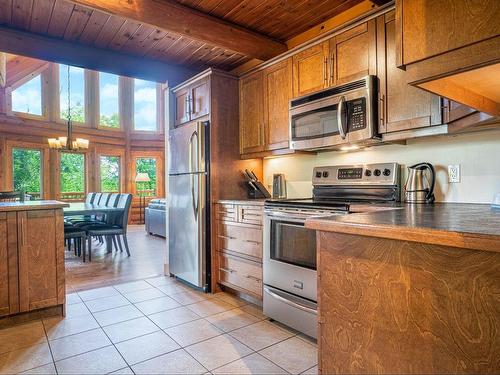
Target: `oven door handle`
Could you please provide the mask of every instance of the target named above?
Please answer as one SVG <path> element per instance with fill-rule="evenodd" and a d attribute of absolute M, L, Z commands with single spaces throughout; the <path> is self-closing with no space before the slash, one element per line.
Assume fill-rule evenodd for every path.
<path fill-rule="evenodd" d="M 264 292 L 266 293 L 273 298 L 274 298 L 290 306 L 301 310 L 311 314 L 317 315 L 317 310 L 311 308 L 290 300 L 286 298 L 281 296 L 275 292 L 271 291 L 268 287 L 264 286 Z"/>
<path fill-rule="evenodd" d="M 345 117 L 343 114 L 344 110 L 345 98 L 344 96 L 341 96 L 338 103 L 337 112 L 337 120 L 339 128 L 339 132 L 342 139 L 346 139 L 346 131 L 344 127 L 344 121 Z"/>

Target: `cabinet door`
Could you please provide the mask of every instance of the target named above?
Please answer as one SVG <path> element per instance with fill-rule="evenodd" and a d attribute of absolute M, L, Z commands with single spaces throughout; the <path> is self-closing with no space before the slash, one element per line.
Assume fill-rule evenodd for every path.
<path fill-rule="evenodd" d="M 19 283 L 20 311 L 28 311 L 45 307 L 63 304 L 65 299 L 64 266 L 64 231 L 62 210 L 42 210 L 18 212 L 19 264 Z"/>
<path fill-rule="evenodd" d="M 360 79 L 367 75 L 376 75 L 376 25 L 375 20 L 371 20 L 334 37 L 330 40 L 329 85 L 335 85 L 342 84 L 350 81 Z"/>
<path fill-rule="evenodd" d="M 260 71 L 240 79 L 240 153 L 245 154 L 257 152 L 262 152 L 264 149 L 264 123 L 263 100 L 263 79 L 262 71 Z"/>
<path fill-rule="evenodd" d="M 292 64 L 291 57 L 264 70 L 264 98 L 266 133 L 266 150 L 284 149 L 289 148 L 289 105 L 292 94 Z"/>
<path fill-rule="evenodd" d="M 390 12 L 377 18 L 379 58 L 380 98 L 380 111 L 379 132 L 381 133 L 425 127 L 442 123 L 440 97 L 418 88 L 406 84 L 405 71 L 397 68 L 395 39 L 396 35 L 394 12 Z"/>
<path fill-rule="evenodd" d="M 12 314 L 19 312 L 18 287 L 18 272 L 17 243 L 16 212 L 10 212 L 8 213 L 0 213 L 0 316 Z"/>
<path fill-rule="evenodd" d="M 319 91 L 327 87 L 328 81 L 328 41 L 314 46 L 298 53 L 292 57 L 293 61 L 293 96 L 298 97 L 312 92 Z"/>
<path fill-rule="evenodd" d="M 175 126 L 177 126 L 190 121 L 190 109 L 189 104 L 190 96 L 190 92 L 189 88 L 185 88 L 174 93 L 175 97 Z"/>
<path fill-rule="evenodd" d="M 189 100 L 189 104 L 191 115 L 191 120 L 193 120 L 204 116 L 209 113 L 209 82 L 207 78 L 193 84 L 190 88 L 191 94 Z"/>

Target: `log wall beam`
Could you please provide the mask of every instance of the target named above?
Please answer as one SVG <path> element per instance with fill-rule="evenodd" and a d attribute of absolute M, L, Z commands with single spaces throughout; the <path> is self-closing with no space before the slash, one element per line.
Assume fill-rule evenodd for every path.
<path fill-rule="evenodd" d="M 266 60 L 286 51 L 286 45 L 265 35 L 254 32 L 237 25 L 168 0 L 72 0 L 73 3 L 96 9 L 111 14 L 134 20 L 143 23 L 193 39 L 255 58 Z"/>

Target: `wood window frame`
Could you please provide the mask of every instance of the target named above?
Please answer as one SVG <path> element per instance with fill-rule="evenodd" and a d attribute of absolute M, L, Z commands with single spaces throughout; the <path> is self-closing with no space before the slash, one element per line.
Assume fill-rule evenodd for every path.
<path fill-rule="evenodd" d="M 48 121 L 50 117 L 50 92 L 49 88 L 52 80 L 51 63 L 48 62 L 24 77 L 13 83 L 5 89 L 6 103 L 6 115 L 27 119 L 42 121 Z M 31 114 L 24 112 L 13 111 L 12 92 L 37 76 L 40 76 L 41 82 L 41 104 L 42 114 L 40 115 Z"/>
<path fill-rule="evenodd" d="M 57 155 L 55 159 L 56 163 L 54 167 L 54 174 L 56 182 L 55 187 L 55 195 L 57 199 L 67 202 L 79 202 L 83 200 L 79 199 L 66 199 L 61 197 L 61 171 L 60 167 L 61 163 L 61 156 L 63 153 L 76 154 L 80 154 L 84 155 L 84 190 L 82 194 L 87 195 L 89 191 L 90 173 L 89 175 L 90 156 L 89 152 L 61 151 L 56 151 Z"/>
<path fill-rule="evenodd" d="M 165 193 L 164 182 L 164 155 L 162 151 L 131 151 L 130 158 L 131 164 L 128 169 L 130 171 L 129 182 L 130 190 L 134 196 L 137 196 L 137 192 L 135 180 L 135 177 L 137 173 L 136 166 L 136 160 L 142 158 L 152 158 L 156 159 L 156 197 L 164 197 Z"/>
<path fill-rule="evenodd" d="M 50 199 L 50 151 L 48 146 L 39 143 L 29 142 L 10 140 L 6 140 L 5 147 L 6 152 L 5 159 L 5 178 L 8 190 L 14 190 L 13 161 L 12 153 L 14 149 L 24 149 L 40 151 L 41 153 L 41 193 L 40 197 L 44 199 Z"/>
<path fill-rule="evenodd" d="M 94 88 L 92 83 L 94 71 L 83 68 L 84 70 L 84 108 L 85 122 L 72 121 L 73 126 L 89 128 L 93 126 L 95 115 L 95 106 L 94 101 L 95 95 L 93 94 Z M 53 63 L 52 74 L 52 80 L 53 116 L 52 120 L 59 124 L 67 125 L 67 120 L 61 118 L 61 108 L 59 88 L 60 88 L 60 65 L 62 64 Z"/>
<path fill-rule="evenodd" d="M 119 175 L 119 187 L 120 193 L 126 191 L 126 177 L 127 173 L 125 160 L 126 154 L 124 149 L 112 149 L 96 148 L 95 152 L 96 158 L 94 165 L 96 166 L 94 171 L 95 175 L 96 187 L 95 185 L 96 191 L 101 192 L 101 181 L 100 158 L 101 156 L 112 157 L 120 157 L 119 166 L 120 170 Z"/>

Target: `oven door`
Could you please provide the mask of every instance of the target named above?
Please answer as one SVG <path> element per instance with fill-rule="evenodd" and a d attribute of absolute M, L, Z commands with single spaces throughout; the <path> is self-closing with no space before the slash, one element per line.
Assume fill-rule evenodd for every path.
<path fill-rule="evenodd" d="M 268 211 L 265 216 L 264 231 L 264 244 L 263 277 L 264 284 L 313 301 L 317 301 L 316 243 L 316 231 L 304 227 L 305 216 L 299 216 L 281 212 Z"/>

